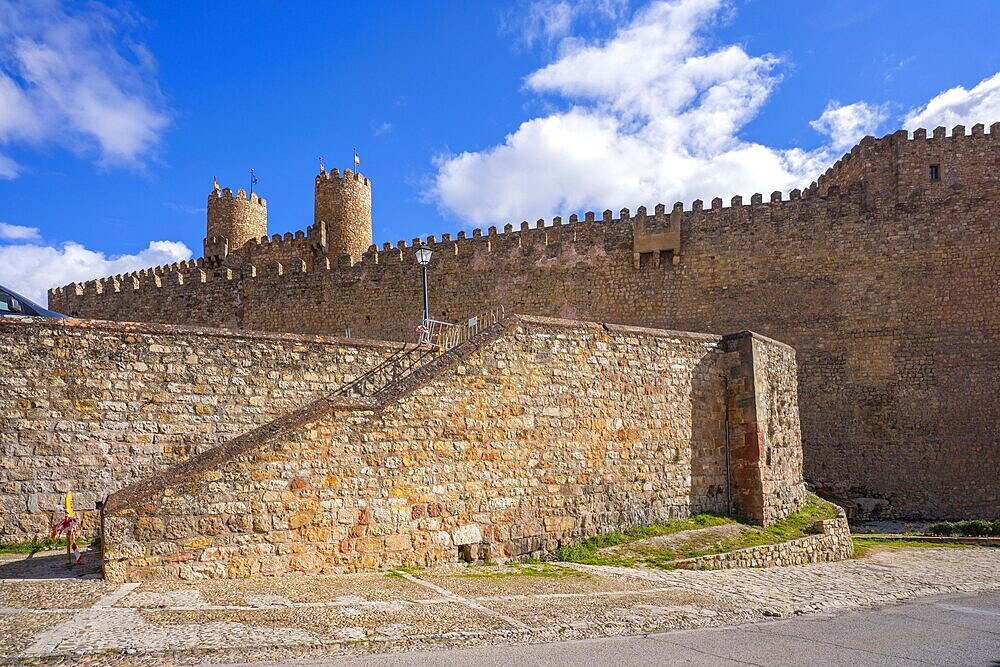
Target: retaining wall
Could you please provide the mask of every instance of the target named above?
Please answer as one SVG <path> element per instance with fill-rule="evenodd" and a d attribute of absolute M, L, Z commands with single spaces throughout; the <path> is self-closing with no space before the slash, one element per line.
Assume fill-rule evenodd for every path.
<path fill-rule="evenodd" d="M 785 346 L 747 332 L 726 337 L 514 316 L 425 366 L 373 399 L 321 400 L 112 495 L 104 508 L 105 577 L 113 581 L 153 578 L 233 577 L 339 571 L 454 562 L 463 559 L 499 559 L 545 551 L 596 534 L 708 511 L 724 512 L 731 499 L 739 512 L 764 523 L 798 508 L 805 493 L 800 466 L 781 464 L 784 484 L 772 483 L 762 506 L 782 508 L 768 513 L 758 504 L 741 504 L 743 482 L 760 485 L 760 478 L 726 478 L 726 410 L 753 393 L 744 386 L 740 397 L 727 395 L 729 377 L 748 377 L 743 361 L 757 349 L 782 350 L 766 359 L 792 382 L 780 384 L 785 409 L 796 410 L 794 354 Z M 795 420 L 761 421 L 759 429 L 782 448 L 801 446 Z M 754 441 L 764 450 L 746 465 L 767 466 L 769 441 L 766 436 Z M 766 370 L 759 362 L 750 373 Z"/>
<path fill-rule="evenodd" d="M 757 546 L 727 553 L 709 555 L 675 561 L 673 566 L 683 569 L 725 569 L 773 567 L 845 560 L 853 557 L 853 543 L 849 526 L 846 517 L 820 521 L 815 524 L 816 534 L 794 539 L 783 543 Z"/>
<path fill-rule="evenodd" d="M 371 367 L 403 345 L 310 336 L 242 332 L 174 326 L 90 321 L 0 317 L 0 482 L 0 542 L 17 542 L 48 534 L 63 505 L 65 493 L 72 490 L 85 537 L 95 535 L 98 502 L 119 488 L 225 441 L 319 397 Z"/>

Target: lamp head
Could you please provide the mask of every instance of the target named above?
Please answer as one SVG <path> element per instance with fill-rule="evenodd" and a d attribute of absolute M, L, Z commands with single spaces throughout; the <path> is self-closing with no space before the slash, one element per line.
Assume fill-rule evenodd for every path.
<path fill-rule="evenodd" d="M 432 254 L 432 250 L 428 247 L 426 243 L 422 243 L 420 247 L 415 252 L 417 262 L 422 266 L 426 266 L 429 264 Z"/>

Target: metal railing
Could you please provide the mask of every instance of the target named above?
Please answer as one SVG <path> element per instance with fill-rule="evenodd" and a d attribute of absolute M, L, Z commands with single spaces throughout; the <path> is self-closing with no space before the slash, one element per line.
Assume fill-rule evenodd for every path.
<path fill-rule="evenodd" d="M 447 351 L 467 341 L 476 335 L 503 319 L 505 311 L 502 305 L 485 312 L 469 318 L 465 321 L 458 323 L 451 323 L 434 320 L 425 320 L 422 326 L 418 328 L 420 334 L 419 343 L 432 345 L 442 352 Z"/>
<path fill-rule="evenodd" d="M 412 347 L 406 346 L 398 351 L 382 362 L 354 380 L 333 392 L 333 396 L 355 396 L 368 397 L 373 396 L 398 380 L 408 375 L 416 368 L 431 360 L 438 355 L 438 351 L 430 346 Z"/>
<path fill-rule="evenodd" d="M 417 347 L 404 346 L 389 357 L 351 382 L 335 390 L 332 395 L 337 396 L 355 396 L 368 397 L 373 396 L 445 352 L 468 340 L 504 318 L 504 306 L 499 306 L 491 310 L 456 324 L 434 320 L 427 320 L 418 328 L 419 338 Z"/>

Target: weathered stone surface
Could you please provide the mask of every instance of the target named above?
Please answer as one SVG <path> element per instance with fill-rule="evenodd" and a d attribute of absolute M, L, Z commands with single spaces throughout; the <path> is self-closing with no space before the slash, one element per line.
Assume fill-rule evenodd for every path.
<path fill-rule="evenodd" d="M 398 350 L 400 345 L 307 336 L 243 333 L 154 325 L 2 317 L 0 325 L 0 489 L 0 541 L 20 541 L 46 534 L 60 515 L 65 493 L 72 490 L 84 537 L 94 536 L 97 528 L 96 503 L 123 486 L 227 440 L 329 392 Z M 190 517 L 174 517 L 164 526 L 152 519 L 142 528 L 152 540 L 155 532 L 165 530 L 168 540 L 179 537 L 178 521 L 188 521 Z"/>
<path fill-rule="evenodd" d="M 479 526 L 472 524 L 466 524 L 456 527 L 451 534 L 452 542 L 456 545 L 476 544 L 482 541 L 482 535 Z"/>
<path fill-rule="evenodd" d="M 816 534 L 773 545 L 763 545 L 726 553 L 709 555 L 675 561 L 673 566 L 684 569 L 719 569 L 773 567 L 845 560 L 852 557 L 854 548 L 850 530 L 846 517 L 817 522 Z"/>
<path fill-rule="evenodd" d="M 332 403 L 324 399 L 274 421 L 258 438 L 242 436 L 109 497 L 104 516 L 115 532 L 105 534 L 106 548 L 116 564 L 107 575 L 126 579 L 271 575 L 293 572 L 329 572 L 507 558 L 555 548 L 598 533 L 710 511 L 725 512 L 731 497 L 752 483 L 762 501 L 746 515 L 765 524 L 799 508 L 803 495 L 798 419 L 783 413 L 795 409 L 795 356 L 787 346 L 746 332 L 724 337 L 512 315 L 479 338 L 451 351 L 387 388 L 377 403 Z M 759 474 L 727 483 L 726 430 L 727 406 L 738 399 L 774 403 L 754 418 L 765 436 L 750 463 Z M 179 566 L 150 559 L 165 538 L 195 557 Z M 137 534 L 153 517 L 163 522 L 164 533 L 147 542 Z M 140 546 L 141 553 L 117 550 L 118 542 Z M 238 523 L 227 520 L 233 513 L 246 513 L 251 520 Z M 743 455 L 733 448 L 731 459 L 740 464 Z"/>
<path fill-rule="evenodd" d="M 789 196 L 723 207 L 721 196 L 707 210 L 698 203 L 685 210 L 585 215 L 581 221 L 448 237 L 435 242 L 429 284 L 435 318 L 454 321 L 502 304 L 512 312 L 721 333 L 749 328 L 788 343 L 798 351 L 806 479 L 833 495 L 885 500 L 886 505 L 856 505 L 884 517 L 974 517 L 1000 514 L 998 438 L 1000 349 L 998 186 L 999 129 L 994 124 L 988 133 L 906 137 L 905 133 L 865 140 L 819 179 L 818 186 Z M 371 235 L 370 191 L 357 188 L 356 198 L 325 195 L 345 178 L 318 180 L 314 222 L 325 221 L 337 243 L 317 244 L 317 230 L 232 249 L 218 271 L 196 263 L 51 290 L 48 305 L 63 312 L 106 319 L 158 321 L 251 329 L 341 334 L 346 330 L 371 338 L 410 340 L 421 317 L 421 276 L 410 247 L 404 242 L 356 253 Z M 929 165 L 937 166 L 941 179 L 930 181 Z"/>

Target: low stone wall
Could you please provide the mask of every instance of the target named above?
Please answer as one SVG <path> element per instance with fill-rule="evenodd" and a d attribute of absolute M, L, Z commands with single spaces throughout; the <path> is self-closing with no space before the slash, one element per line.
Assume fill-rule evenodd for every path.
<path fill-rule="evenodd" d="M 47 534 L 60 513 L 66 491 L 73 491 L 85 538 L 97 534 L 97 503 L 119 488 L 221 443 L 324 395 L 398 350 L 403 345 L 313 336 L 228 331 L 217 329 L 80 320 L 0 317 L 0 542 L 18 542 Z"/>
<path fill-rule="evenodd" d="M 794 565 L 845 560 L 853 557 L 853 543 L 849 526 L 845 516 L 834 519 L 819 521 L 815 524 L 816 534 L 794 539 L 783 543 L 758 546 L 727 553 L 709 555 L 675 561 L 673 566 L 683 569 L 720 569 L 755 568 Z"/>
<path fill-rule="evenodd" d="M 725 511 L 729 497 L 726 470 L 727 373 L 741 373 L 742 347 L 782 345 L 748 333 L 727 337 L 513 316 L 399 381 L 375 399 L 321 400 L 110 496 L 105 506 L 103 539 L 106 576 L 111 582 L 152 578 L 237 577 L 358 570 L 413 565 L 427 566 L 472 558 L 496 560 L 544 551 L 596 534 L 711 511 Z M 787 467 L 782 497 L 801 496 L 801 470 Z M 782 403 L 795 409 L 794 383 Z M 789 446 L 798 436 L 790 433 L 781 446 Z M 767 457 L 756 456 L 753 465 L 766 464 Z M 741 397 L 753 396 L 744 382 Z"/>

